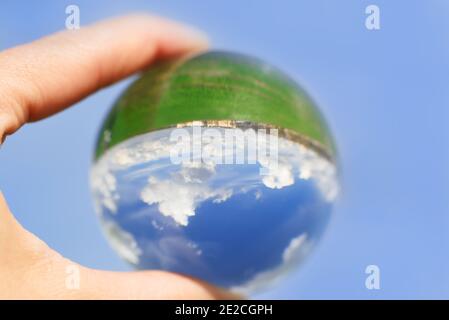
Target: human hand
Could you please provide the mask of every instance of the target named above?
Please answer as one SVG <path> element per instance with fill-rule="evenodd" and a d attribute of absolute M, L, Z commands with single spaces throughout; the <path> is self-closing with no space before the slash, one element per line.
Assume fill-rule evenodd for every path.
<path fill-rule="evenodd" d="M 3 143 L 6 136 L 13 133 L 26 123 L 39 120 L 58 112 L 98 90 L 150 65 L 155 60 L 202 50 L 207 47 L 207 42 L 203 36 L 185 26 L 158 17 L 135 15 L 106 21 L 74 31 L 65 31 L 28 44 L 0 52 L 0 138 Z M 13 299 L 192 299 L 232 298 L 230 294 L 200 281 L 185 276 L 159 271 L 126 272 L 122 273 L 95 270 L 80 266 L 55 252 L 34 235 L 23 228 L 10 212 L 3 196 L 0 191 L 0 298 Z M 67 266 L 75 266 L 79 270 L 80 282 L 79 289 L 72 290 L 66 286 Z"/>

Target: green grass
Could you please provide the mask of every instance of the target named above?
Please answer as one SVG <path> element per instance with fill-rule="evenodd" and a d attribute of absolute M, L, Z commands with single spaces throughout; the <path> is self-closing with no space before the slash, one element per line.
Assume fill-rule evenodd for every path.
<path fill-rule="evenodd" d="M 96 158 L 100 156 L 109 148 L 136 135 L 194 120 L 243 120 L 274 125 L 292 130 L 321 144 L 330 154 L 335 155 L 333 140 L 326 124 L 318 109 L 307 95 L 299 86 L 276 69 L 257 60 L 240 55 L 220 52 L 210 52 L 188 59 L 160 63 L 146 72 L 127 89 L 113 107 L 104 123 L 97 141 Z M 109 142 L 103 139 L 105 129 L 111 133 Z"/>

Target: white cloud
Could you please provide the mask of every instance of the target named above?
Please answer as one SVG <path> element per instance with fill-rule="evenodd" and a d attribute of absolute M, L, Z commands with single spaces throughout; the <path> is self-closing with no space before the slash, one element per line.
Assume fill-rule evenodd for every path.
<path fill-rule="evenodd" d="M 173 174 L 169 179 L 160 180 L 153 176 L 148 177 L 148 185 L 141 191 L 141 200 L 150 205 L 157 204 L 160 213 L 167 217 L 171 217 L 179 224 L 183 226 L 187 226 L 189 217 L 194 216 L 196 209 L 200 203 L 210 199 L 217 203 L 225 201 L 232 196 L 232 190 L 228 189 L 213 189 L 208 186 L 207 181 L 214 173 L 214 169 L 206 166 L 204 167 L 196 166 L 184 167 L 177 174 Z"/>
<path fill-rule="evenodd" d="M 196 243 L 181 236 L 172 236 L 168 235 L 156 240 L 144 240 L 141 245 L 145 252 L 145 263 L 147 267 L 168 270 L 179 269 L 188 265 L 197 272 L 202 273 L 208 272 L 209 266 L 205 264 L 203 259 L 197 258 L 203 254 L 201 247 Z"/>
<path fill-rule="evenodd" d="M 287 186 L 294 184 L 294 179 L 293 170 L 292 166 L 284 163 L 279 163 L 275 166 L 271 166 L 267 168 L 267 174 L 263 176 L 262 181 L 265 186 L 272 189 L 281 189 Z"/>
<path fill-rule="evenodd" d="M 105 163 L 98 163 L 93 169 L 91 173 L 91 188 L 94 194 L 94 198 L 96 210 L 98 214 L 102 214 L 102 208 L 104 207 L 110 210 L 110 212 L 114 213 L 117 211 L 117 207 L 116 203 L 119 199 L 119 195 L 116 191 L 116 178 L 111 172 L 108 167 Z"/>
<path fill-rule="evenodd" d="M 278 281 L 288 274 L 290 270 L 295 268 L 304 258 L 308 254 L 312 247 L 312 242 L 307 239 L 307 234 L 304 233 L 292 239 L 289 244 L 284 250 L 282 256 L 282 261 L 280 265 L 270 270 L 261 272 L 262 273 L 257 274 L 245 284 L 231 288 L 231 291 L 247 296 L 248 295 L 257 292 L 273 283 Z"/>
<path fill-rule="evenodd" d="M 148 140 L 142 141 L 142 136 L 138 136 L 123 143 L 108 151 L 110 158 L 110 166 L 116 169 L 124 168 L 168 157 L 170 156 L 170 151 L 175 144 L 169 140 L 167 134 L 164 133 L 165 129 L 160 131 L 153 132 L 147 135 Z"/>
<path fill-rule="evenodd" d="M 301 247 L 305 242 L 307 239 L 306 233 L 296 237 L 291 240 L 289 245 L 288 246 L 284 251 L 282 256 L 283 258 L 283 262 L 286 263 L 293 261 L 298 253 L 298 252 Z"/>
<path fill-rule="evenodd" d="M 335 165 L 311 150 L 307 150 L 305 147 L 298 159 L 300 162 L 298 178 L 305 180 L 310 180 L 314 181 L 317 187 L 326 201 L 333 202 L 337 198 L 339 191 L 339 186 L 337 172 Z"/>
<path fill-rule="evenodd" d="M 152 220 L 151 223 L 154 228 L 159 231 L 165 230 L 163 229 L 165 228 L 156 221 L 156 220 Z"/>
<path fill-rule="evenodd" d="M 266 175 L 262 175 L 262 181 L 266 187 L 274 189 L 280 189 L 294 184 L 295 175 L 300 179 L 313 181 L 325 200 L 329 202 L 334 202 L 339 192 L 339 184 L 335 164 L 324 158 L 314 151 L 294 142 L 279 137 L 278 148 L 278 154 L 277 163 L 274 163 L 272 159 L 268 159 L 264 158 L 258 159 L 260 165 L 265 169 Z"/>
<path fill-rule="evenodd" d="M 139 264 L 139 258 L 142 252 L 134 238 L 132 234 L 127 232 L 118 226 L 115 222 L 107 220 L 103 220 L 102 223 L 103 229 L 111 245 L 122 258 L 127 261 L 133 264 Z"/>

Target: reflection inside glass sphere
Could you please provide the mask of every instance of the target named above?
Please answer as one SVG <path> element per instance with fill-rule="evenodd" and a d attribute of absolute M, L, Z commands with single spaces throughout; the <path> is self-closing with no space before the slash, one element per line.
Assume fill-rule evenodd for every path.
<path fill-rule="evenodd" d="M 139 269 L 161 269 L 194 276 L 216 285 L 247 294 L 263 288 L 295 268 L 313 248 L 326 225 L 339 189 L 335 164 L 331 157 L 312 142 L 287 130 L 276 129 L 276 134 L 259 135 L 260 129 L 272 129 L 264 125 L 231 121 L 208 121 L 194 124 L 190 123 L 137 136 L 120 143 L 105 152 L 95 163 L 91 175 L 92 189 L 103 228 L 111 244 L 122 257 Z M 233 128 L 244 134 L 244 139 L 228 141 L 226 131 Z M 234 157 L 239 151 L 245 155 L 243 162 Z M 200 145 L 195 151 L 195 144 L 199 140 Z M 188 138 L 180 139 L 181 134 Z"/>

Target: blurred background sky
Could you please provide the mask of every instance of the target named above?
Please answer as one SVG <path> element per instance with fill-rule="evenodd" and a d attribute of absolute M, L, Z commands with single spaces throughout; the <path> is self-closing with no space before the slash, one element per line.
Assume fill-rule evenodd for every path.
<path fill-rule="evenodd" d="M 195 25 L 209 33 L 213 48 L 237 51 L 259 57 L 283 69 L 305 87 L 321 108 L 333 131 L 339 148 L 343 175 L 343 192 L 326 233 L 317 249 L 290 280 L 257 297 L 294 299 L 317 298 L 351 298 L 364 299 L 397 298 L 449 298 L 449 155 L 448 150 L 449 58 L 449 2 L 445 0 L 350 0 L 264 1 L 260 0 L 192 1 L 187 0 L 135 1 L 2 1 L 0 5 L 0 50 L 24 43 L 64 28 L 66 5 L 75 4 L 81 8 L 81 26 L 106 17 L 134 11 L 149 11 Z M 11 137 L 0 151 L 0 186 L 16 216 L 23 225 L 65 256 L 89 267 L 116 270 L 130 269 L 109 247 L 100 231 L 89 192 L 88 177 L 97 130 L 108 109 L 130 80 L 129 79 L 101 91 L 79 103 L 73 108 L 44 121 L 27 126 Z M 380 6 L 381 30 L 371 32 L 365 28 L 365 7 L 371 4 Z M 381 273 L 380 290 L 367 290 L 365 268 L 372 264 L 378 265 Z"/>

